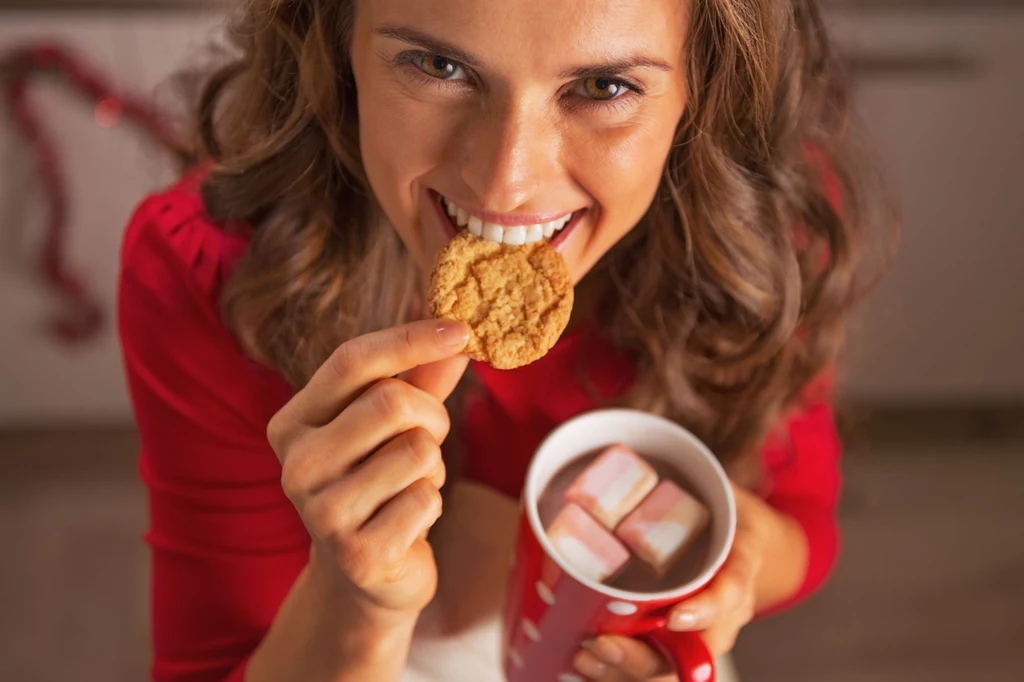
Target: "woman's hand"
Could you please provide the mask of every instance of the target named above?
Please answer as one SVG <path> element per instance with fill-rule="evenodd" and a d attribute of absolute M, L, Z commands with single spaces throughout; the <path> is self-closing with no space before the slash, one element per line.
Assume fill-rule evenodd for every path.
<path fill-rule="evenodd" d="M 702 592 L 674 606 L 668 617 L 668 628 L 679 631 L 697 631 L 712 654 L 717 657 L 731 650 L 742 627 L 752 620 L 757 604 L 757 587 L 770 535 L 767 514 L 775 514 L 759 498 L 733 485 L 737 506 L 737 529 L 731 553 L 717 575 Z M 670 664 L 661 654 L 642 641 L 623 637 L 602 636 L 577 653 L 575 663 L 580 673 L 597 682 L 621 682 L 641 680 L 675 680 Z"/>
<path fill-rule="evenodd" d="M 467 342 L 469 329 L 459 322 L 428 320 L 359 337 L 340 346 L 299 392 L 269 421 L 268 438 L 282 464 L 282 488 L 298 511 L 313 541 L 310 564 L 311 578 L 334 597 L 330 608 L 356 609 L 360 618 L 382 619 L 415 617 L 434 596 L 437 581 L 436 566 L 425 534 L 441 515 L 440 489 L 446 477 L 440 447 L 449 432 L 450 421 L 443 403 L 465 370 L 468 360 L 460 354 Z"/>

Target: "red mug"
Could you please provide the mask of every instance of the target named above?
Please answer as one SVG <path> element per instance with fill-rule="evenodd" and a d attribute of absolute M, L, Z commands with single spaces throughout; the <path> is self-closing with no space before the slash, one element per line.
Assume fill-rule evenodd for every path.
<path fill-rule="evenodd" d="M 681 682 L 714 682 L 715 674 L 713 657 L 695 632 L 672 632 L 665 627 L 669 608 L 703 589 L 720 569 L 730 550 L 735 533 L 736 509 L 728 477 L 710 450 L 686 429 L 666 419 L 636 410 L 612 409 L 589 412 L 572 419 L 553 431 L 537 450 L 529 468 L 521 500 L 515 554 L 503 622 L 502 659 L 508 682 L 584 682 L 571 663 L 582 642 L 602 633 L 642 638 L 664 654 L 673 664 Z M 595 582 L 579 574 L 556 554 L 540 523 L 538 499 L 557 472 L 574 459 L 618 442 L 627 445 L 645 457 L 660 460 L 674 466 L 709 508 L 711 540 L 707 557 L 698 574 L 688 582 L 667 591 L 652 593 L 626 591 Z"/>

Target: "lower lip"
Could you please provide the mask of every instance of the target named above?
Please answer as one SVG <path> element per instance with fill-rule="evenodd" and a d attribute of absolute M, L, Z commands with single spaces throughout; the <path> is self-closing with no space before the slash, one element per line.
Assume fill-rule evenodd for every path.
<path fill-rule="evenodd" d="M 586 212 L 586 208 L 575 212 L 569 222 L 547 242 L 558 251 L 565 244 L 570 234 L 578 224 Z M 441 194 L 431 191 L 435 211 L 449 237 L 454 238 L 458 233 L 458 229 L 451 220 L 441 202 Z"/>

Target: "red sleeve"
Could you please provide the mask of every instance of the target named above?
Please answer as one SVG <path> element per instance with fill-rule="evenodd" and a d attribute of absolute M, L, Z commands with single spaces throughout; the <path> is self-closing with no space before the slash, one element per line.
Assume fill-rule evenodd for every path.
<path fill-rule="evenodd" d="M 822 586 L 828 577 L 837 559 L 840 539 L 836 516 L 841 484 L 840 466 L 841 446 L 835 423 L 833 408 L 827 400 L 818 400 L 788 420 L 783 431 L 770 439 L 764 453 L 767 470 L 765 499 L 774 508 L 790 516 L 800 525 L 807 537 L 809 552 L 807 573 L 801 588 L 791 600 L 772 611 L 781 610 L 805 598 Z"/>
<path fill-rule="evenodd" d="M 141 439 L 140 470 L 148 491 L 150 524 L 146 539 L 152 551 L 152 593 L 153 679 L 159 682 L 241 681 L 247 658 L 262 639 L 282 601 L 308 559 L 309 539 L 296 513 L 280 489 L 280 466 L 265 437 L 266 422 L 291 394 L 282 379 L 248 361 L 219 318 L 217 300 L 225 269 L 238 244 L 204 217 L 197 198 L 180 187 L 144 202 L 128 226 L 123 246 L 118 300 L 119 332 L 135 416 Z"/>

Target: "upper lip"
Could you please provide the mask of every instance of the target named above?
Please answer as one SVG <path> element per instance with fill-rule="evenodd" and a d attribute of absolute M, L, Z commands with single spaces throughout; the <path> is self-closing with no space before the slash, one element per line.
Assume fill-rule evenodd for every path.
<path fill-rule="evenodd" d="M 571 215 L 576 211 L 564 211 L 535 214 L 527 214 L 519 213 L 515 214 L 491 212 L 471 207 L 457 199 L 450 199 L 445 195 L 438 193 L 442 197 L 463 209 L 472 216 L 475 216 L 484 222 L 505 226 L 519 226 L 541 224 L 559 220 Z"/>

